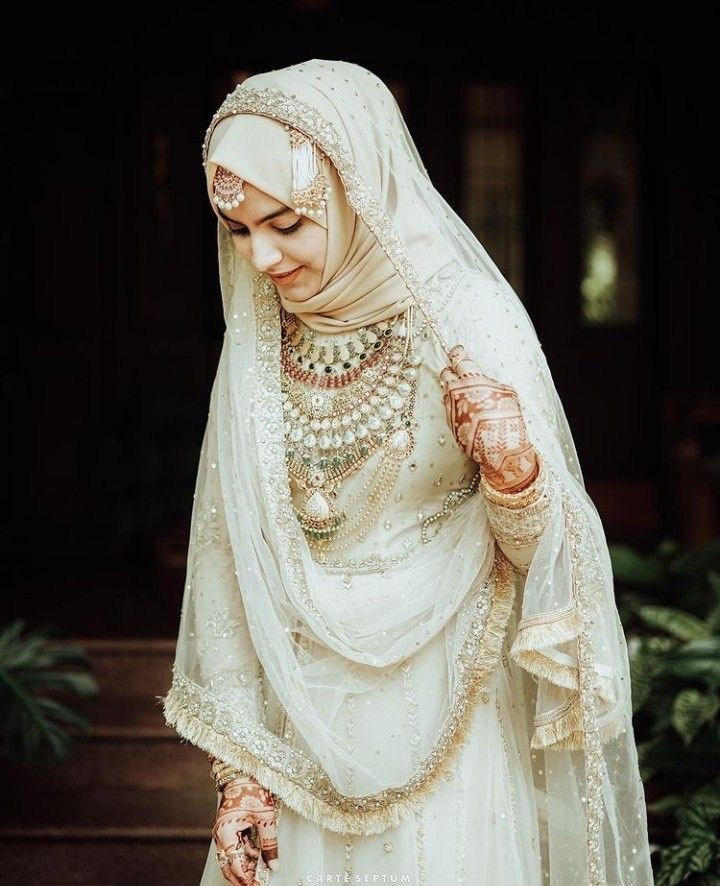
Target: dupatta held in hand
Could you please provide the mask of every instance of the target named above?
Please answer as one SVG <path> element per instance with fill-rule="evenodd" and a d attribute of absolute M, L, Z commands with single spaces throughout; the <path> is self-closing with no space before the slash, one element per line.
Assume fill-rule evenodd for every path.
<path fill-rule="evenodd" d="M 231 115 L 262 115 L 302 131 L 322 149 L 326 171 L 340 182 L 350 206 L 372 232 L 446 353 L 459 342 L 487 375 L 516 389 L 531 440 L 550 474 L 556 491 L 548 520 L 526 576 L 515 572 L 487 530 L 483 496 L 471 496 L 453 512 L 419 556 L 370 578 L 360 606 L 338 609 L 327 573 L 314 560 L 292 508 L 284 450 L 280 368 L 280 299 L 274 284 L 239 256 L 224 225 L 218 221 L 218 258 L 226 331 L 202 446 L 192 518 L 187 577 L 173 683 L 164 705 L 167 719 L 185 739 L 254 776 L 294 810 L 326 828 L 345 833 L 376 834 L 404 819 L 452 768 L 479 699 L 499 662 L 515 601 L 521 617 L 508 640 L 512 662 L 521 669 L 526 704 L 534 716 L 526 737 L 532 751 L 543 868 L 548 884 L 566 886 L 571 871 L 590 884 L 652 884 L 644 796 L 633 735 L 627 648 L 614 597 L 611 565 L 601 520 L 586 492 L 572 436 L 547 363 L 527 311 L 477 239 L 432 185 L 392 94 L 372 72 L 349 62 L 314 60 L 250 77 L 229 94 L 211 121 L 202 150 L 205 165 L 216 123 Z M 434 666 L 435 703 L 423 707 L 415 766 L 390 724 L 382 735 L 382 754 L 360 757 L 348 749 L 338 712 L 349 695 L 373 691 L 441 633 L 447 652 Z M 398 593 L 391 603 L 375 589 L 383 581 L 412 593 Z M 346 793 L 345 766 L 356 767 L 352 794 Z M 432 238 L 432 254 L 422 247 Z"/>

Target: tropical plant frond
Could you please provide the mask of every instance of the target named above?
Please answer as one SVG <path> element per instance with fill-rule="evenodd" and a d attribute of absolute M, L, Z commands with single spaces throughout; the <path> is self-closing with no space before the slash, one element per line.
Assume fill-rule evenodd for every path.
<path fill-rule="evenodd" d="M 92 696 L 98 692 L 96 680 L 88 670 L 89 664 L 85 652 L 75 644 L 64 644 L 56 639 L 57 632 L 52 627 L 43 626 L 27 630 L 25 620 L 16 620 L 0 630 L 0 753 L 14 760 L 25 763 L 58 763 L 68 758 L 74 748 L 76 736 L 89 728 L 89 720 L 63 702 L 57 695 Z M 52 693 L 52 697 L 46 697 L 43 693 Z"/>

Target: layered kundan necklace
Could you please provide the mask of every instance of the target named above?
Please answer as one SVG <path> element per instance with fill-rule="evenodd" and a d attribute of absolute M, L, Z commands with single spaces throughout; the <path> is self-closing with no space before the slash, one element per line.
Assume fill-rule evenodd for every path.
<path fill-rule="evenodd" d="M 363 538 L 379 515 L 392 490 L 402 464 L 415 446 L 414 408 L 420 357 L 414 342 L 414 306 L 395 317 L 339 335 L 318 335 L 295 315 L 282 309 L 282 386 L 287 470 L 303 492 L 302 505 L 293 509 L 312 548 L 340 550 Z M 336 503 L 342 482 L 357 471 L 379 450 L 381 456 L 360 489 L 341 507 Z"/>

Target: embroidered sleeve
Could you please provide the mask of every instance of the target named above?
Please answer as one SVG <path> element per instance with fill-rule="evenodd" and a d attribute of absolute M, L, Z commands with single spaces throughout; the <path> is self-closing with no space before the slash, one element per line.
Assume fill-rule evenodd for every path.
<path fill-rule="evenodd" d="M 518 570 L 526 574 L 548 520 L 554 492 L 552 473 L 545 468 L 542 457 L 538 453 L 539 469 L 537 476 L 529 486 L 519 492 L 507 493 L 496 490 L 481 475 L 480 488 L 484 494 L 490 526 L 500 547 Z"/>

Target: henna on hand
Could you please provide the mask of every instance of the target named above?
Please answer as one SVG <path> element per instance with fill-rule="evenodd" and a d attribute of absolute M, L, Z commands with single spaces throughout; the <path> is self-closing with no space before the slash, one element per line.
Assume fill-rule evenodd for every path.
<path fill-rule="evenodd" d="M 258 861 L 261 855 L 271 869 L 278 870 L 278 851 L 276 809 L 273 795 L 248 774 L 232 780 L 224 786 L 212 831 L 218 854 L 218 858 L 224 878 L 236 886 L 258 886 L 256 875 Z"/>
<path fill-rule="evenodd" d="M 474 361 L 467 357 L 464 346 L 458 344 L 450 352 L 451 365 L 442 370 L 439 377 L 444 389 L 443 401 L 448 425 L 459 445 L 466 455 L 478 463 L 488 483 L 499 492 L 518 492 L 530 485 L 537 476 L 539 469 L 537 454 L 528 436 L 517 394 L 513 388 L 485 375 Z"/>

